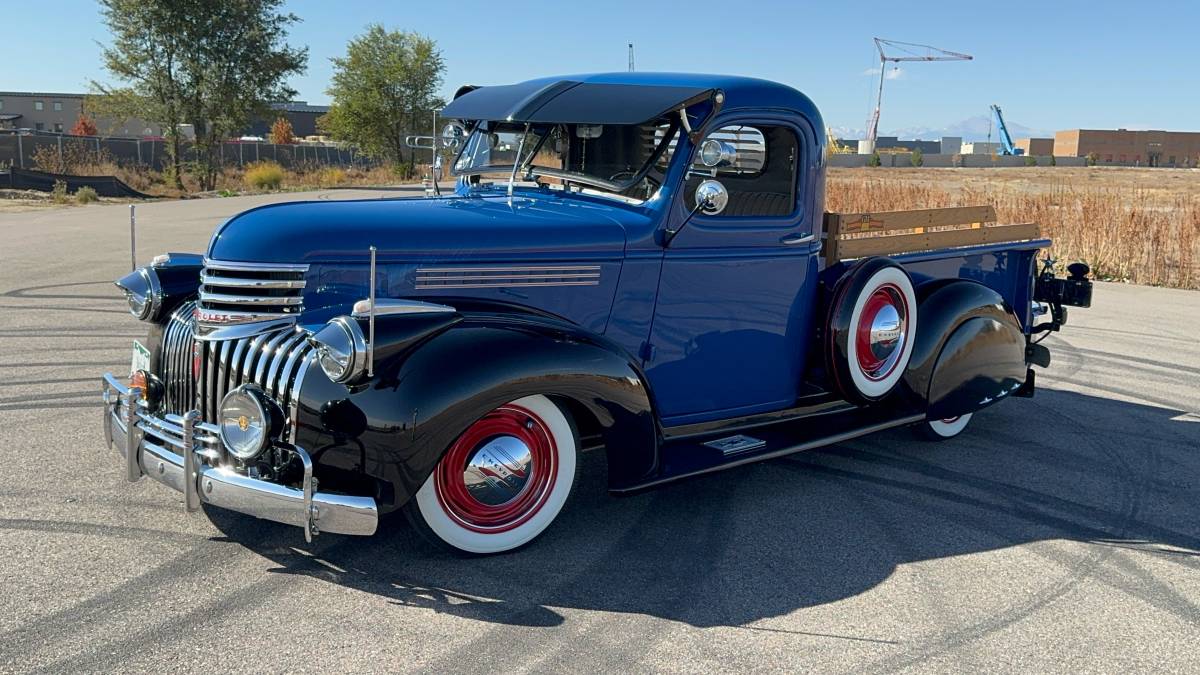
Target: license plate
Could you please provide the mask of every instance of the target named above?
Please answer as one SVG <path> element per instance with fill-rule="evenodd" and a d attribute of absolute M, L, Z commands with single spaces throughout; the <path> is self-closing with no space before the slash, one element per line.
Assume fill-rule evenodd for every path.
<path fill-rule="evenodd" d="M 151 356 L 149 350 L 138 341 L 133 341 L 131 368 L 130 375 L 139 370 L 143 370 L 150 371 L 150 366 Z"/>

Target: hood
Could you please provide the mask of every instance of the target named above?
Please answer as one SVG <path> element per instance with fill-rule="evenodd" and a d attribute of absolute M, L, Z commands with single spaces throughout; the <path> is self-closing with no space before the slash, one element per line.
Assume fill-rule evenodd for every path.
<path fill-rule="evenodd" d="M 273 263 L 310 263 L 364 261 L 372 244 L 380 261 L 480 258 L 593 257 L 615 258 L 623 256 L 627 227 L 649 226 L 649 217 L 631 210 L 575 198 L 551 194 L 529 197 L 461 196 L 433 199 L 416 198 L 293 202 L 259 207 L 233 217 L 215 232 L 206 254 L 215 260 Z"/>

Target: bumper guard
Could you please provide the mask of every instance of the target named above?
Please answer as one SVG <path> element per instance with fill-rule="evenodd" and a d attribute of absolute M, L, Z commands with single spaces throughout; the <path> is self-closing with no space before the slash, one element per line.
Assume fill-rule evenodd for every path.
<path fill-rule="evenodd" d="M 321 531 L 353 535 L 372 535 L 377 529 L 378 509 L 374 498 L 314 492 L 313 463 L 307 452 L 299 446 L 291 446 L 303 464 L 302 490 L 249 477 L 217 464 L 221 455 L 217 426 L 200 422 L 200 412 L 192 410 L 182 415 L 157 415 L 146 409 L 142 389 L 122 385 L 110 374 L 104 374 L 102 391 L 105 439 L 109 447 L 115 446 L 125 460 L 125 476 L 132 483 L 145 475 L 184 494 L 186 511 L 197 511 L 205 503 L 257 517 L 303 528 L 306 542 Z"/>

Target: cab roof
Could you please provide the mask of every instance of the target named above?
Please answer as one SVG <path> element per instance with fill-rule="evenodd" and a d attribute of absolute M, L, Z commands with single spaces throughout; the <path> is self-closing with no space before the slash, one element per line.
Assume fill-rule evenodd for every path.
<path fill-rule="evenodd" d="M 590 124 L 637 124 L 655 119 L 672 110 L 707 100 L 718 91 L 724 94 L 723 109 L 750 108 L 770 108 L 787 110 L 802 114 L 819 127 L 820 117 L 814 104 L 807 96 L 788 86 L 762 79 L 734 76 L 676 73 L 618 72 L 541 78 L 515 84 L 478 87 L 460 95 L 441 112 L 444 117 L 469 120 L 493 120 Z"/>

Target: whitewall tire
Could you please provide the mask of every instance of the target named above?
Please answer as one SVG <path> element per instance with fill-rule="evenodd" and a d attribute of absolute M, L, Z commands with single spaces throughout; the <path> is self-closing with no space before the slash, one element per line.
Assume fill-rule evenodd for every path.
<path fill-rule="evenodd" d="M 968 427 L 974 413 L 967 413 L 959 416 L 942 420 L 928 420 L 920 425 L 922 435 L 932 440 L 945 440 L 953 438 L 961 434 Z"/>
<path fill-rule="evenodd" d="M 411 501 L 409 512 L 425 535 L 457 551 L 476 554 L 500 553 L 521 547 L 539 536 L 556 518 L 570 494 L 576 475 L 578 445 L 574 428 L 563 410 L 544 395 L 534 395 L 515 400 L 481 417 L 458 438 Z"/>

